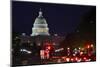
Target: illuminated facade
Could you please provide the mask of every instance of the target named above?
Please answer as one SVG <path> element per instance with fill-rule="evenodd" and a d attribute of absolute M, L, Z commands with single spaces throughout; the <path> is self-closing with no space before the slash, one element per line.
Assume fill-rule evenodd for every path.
<path fill-rule="evenodd" d="M 49 36 L 50 34 L 49 35 L 49 30 L 48 25 L 45 19 L 42 15 L 42 11 L 40 9 L 39 14 L 40 15 L 36 18 L 32 28 L 32 32 L 31 36 L 44 35 Z"/>

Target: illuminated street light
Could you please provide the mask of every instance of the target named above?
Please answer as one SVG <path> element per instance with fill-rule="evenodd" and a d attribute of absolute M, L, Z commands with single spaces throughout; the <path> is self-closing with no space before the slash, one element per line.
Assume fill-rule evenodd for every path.
<path fill-rule="evenodd" d="M 49 45 L 48 47 L 49 51 L 51 48 Z"/>
<path fill-rule="evenodd" d="M 77 51 L 77 48 L 73 49 L 76 51 Z"/>
<path fill-rule="evenodd" d="M 66 58 L 66 61 L 69 62 L 70 60 L 70 58 Z"/>
<path fill-rule="evenodd" d="M 71 59 L 72 63 L 74 60 L 72 57 Z"/>
<path fill-rule="evenodd" d="M 80 55 L 83 55 L 83 52 L 80 52 Z"/>
<path fill-rule="evenodd" d="M 92 45 L 91 43 L 91 47 L 94 47 L 93 43 Z"/>
<path fill-rule="evenodd" d="M 86 57 L 82 58 L 86 61 L 87 58 Z"/>
<path fill-rule="evenodd" d="M 77 61 L 78 59 L 76 56 L 75 60 Z"/>
<path fill-rule="evenodd" d="M 88 59 L 88 61 L 91 61 L 91 59 Z"/>
<path fill-rule="evenodd" d="M 90 45 L 88 45 L 87 47 L 89 50 L 90 46 Z"/>
<path fill-rule="evenodd" d="M 75 51 L 75 54 L 77 54 L 77 51 Z"/>
<path fill-rule="evenodd" d="M 81 58 L 77 60 L 77 62 L 81 62 L 82 59 Z"/>
<path fill-rule="evenodd" d="M 73 56 L 76 56 L 76 54 L 73 54 Z"/>
<path fill-rule="evenodd" d="M 67 49 L 69 50 L 71 48 L 68 47 Z"/>
<path fill-rule="evenodd" d="M 79 51 L 81 49 L 79 46 Z"/>

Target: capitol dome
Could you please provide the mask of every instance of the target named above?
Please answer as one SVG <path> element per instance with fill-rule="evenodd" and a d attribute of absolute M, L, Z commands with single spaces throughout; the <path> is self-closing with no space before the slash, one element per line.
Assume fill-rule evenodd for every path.
<path fill-rule="evenodd" d="M 48 24 L 47 23 L 45 19 L 42 15 L 42 11 L 40 9 L 39 14 L 40 15 L 36 18 L 32 28 L 32 32 L 31 36 L 44 35 L 50 35 L 49 32 Z"/>
<path fill-rule="evenodd" d="M 46 18 L 41 17 L 37 17 L 35 21 L 35 24 L 47 24 L 46 20 L 44 19 Z"/>

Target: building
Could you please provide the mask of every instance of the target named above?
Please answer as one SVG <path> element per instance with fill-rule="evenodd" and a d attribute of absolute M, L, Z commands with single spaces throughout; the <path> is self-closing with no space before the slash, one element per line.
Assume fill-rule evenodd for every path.
<path fill-rule="evenodd" d="M 32 28 L 32 32 L 31 36 L 44 35 L 48 36 L 49 34 L 50 36 L 49 31 L 48 25 L 45 19 L 42 15 L 43 14 L 40 8 L 39 14 L 40 15 L 36 18 Z"/>
<path fill-rule="evenodd" d="M 40 10 L 42 9 L 40 9 L 39 14 L 40 15 L 36 18 L 32 28 L 32 32 L 31 36 L 24 34 L 26 33 L 22 33 L 21 37 L 20 35 L 21 42 L 20 40 L 20 44 L 27 43 L 33 44 L 34 42 L 37 46 L 41 46 L 42 48 L 40 49 L 44 48 L 42 47 L 46 45 L 46 43 L 49 43 L 53 45 L 53 46 L 57 46 L 55 48 L 59 48 L 58 45 L 59 46 L 61 41 L 65 39 L 64 38 L 63 36 L 58 36 L 57 34 L 53 35 L 50 35 L 49 30 L 49 28 L 45 18 L 44 18 L 42 14 L 44 13 Z"/>

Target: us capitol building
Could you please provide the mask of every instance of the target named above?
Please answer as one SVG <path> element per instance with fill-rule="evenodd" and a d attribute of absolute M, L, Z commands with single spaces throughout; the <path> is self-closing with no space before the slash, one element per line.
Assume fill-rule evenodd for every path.
<path fill-rule="evenodd" d="M 35 43 L 39 46 L 43 46 L 44 44 L 44 43 L 48 42 L 49 43 L 53 43 L 53 45 L 59 45 L 59 41 L 60 42 L 65 38 L 61 36 L 56 35 L 58 34 L 50 35 L 49 30 L 49 28 L 45 18 L 43 16 L 43 12 L 40 10 L 42 9 L 40 9 L 38 17 L 36 17 L 35 21 L 32 28 L 32 34 L 31 32 L 30 36 L 25 34 L 26 33 L 22 33 L 21 37 L 20 35 L 20 40 L 21 40 L 20 44 L 26 43 L 30 43 L 31 44 Z"/>

